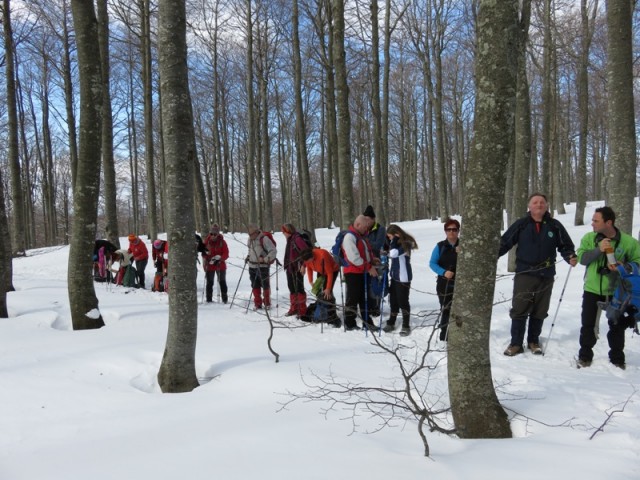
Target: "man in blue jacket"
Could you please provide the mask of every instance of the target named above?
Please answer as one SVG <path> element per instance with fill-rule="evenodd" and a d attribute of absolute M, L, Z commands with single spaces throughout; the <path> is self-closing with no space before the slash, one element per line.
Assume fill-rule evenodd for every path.
<path fill-rule="evenodd" d="M 548 211 L 548 201 L 543 193 L 533 193 L 529 198 L 527 215 L 515 221 L 501 237 L 499 256 L 503 255 L 516 245 L 516 274 L 514 278 L 512 305 L 510 316 L 512 320 L 510 344 L 503 353 L 508 356 L 514 356 L 524 352 L 523 343 L 527 319 L 529 323 L 527 334 L 527 347 L 535 354 L 542 354 L 539 338 L 542 329 L 543 319 L 547 317 L 555 275 L 556 251 L 573 267 L 577 262 L 574 245 L 566 230 L 558 220 L 552 218 Z"/>

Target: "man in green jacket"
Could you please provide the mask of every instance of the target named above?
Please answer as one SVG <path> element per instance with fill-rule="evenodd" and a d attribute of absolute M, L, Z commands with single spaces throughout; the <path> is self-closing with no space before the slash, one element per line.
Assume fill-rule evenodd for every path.
<path fill-rule="evenodd" d="M 580 339 L 580 348 L 578 356 L 578 367 L 587 367 L 591 365 L 593 357 L 593 348 L 596 343 L 596 325 L 599 314 L 598 302 L 607 302 L 613 294 L 618 274 L 616 268 L 618 264 L 635 263 L 640 265 L 640 244 L 634 238 L 615 227 L 615 213 L 609 206 L 595 209 L 592 219 L 592 225 L 593 231 L 584 236 L 577 251 L 579 263 L 586 266 L 582 307 Z M 624 352 L 625 332 L 625 326 L 620 324 L 613 324 L 609 320 L 609 330 L 607 337 L 610 350 L 609 355 L 610 362 L 621 369 L 626 369 Z M 611 257 L 611 249 L 615 258 Z"/>

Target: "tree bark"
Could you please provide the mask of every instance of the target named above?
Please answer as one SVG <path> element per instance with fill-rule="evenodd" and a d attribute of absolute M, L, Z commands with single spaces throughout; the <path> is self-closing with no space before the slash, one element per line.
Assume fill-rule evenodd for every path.
<path fill-rule="evenodd" d="M 104 323 L 98 308 L 98 300 L 95 293 L 92 274 L 94 242 L 96 233 L 97 209 L 99 196 L 103 91 L 97 21 L 94 7 L 93 0 L 72 0 L 71 4 L 77 49 L 80 83 L 80 117 L 79 134 L 80 140 L 76 181 L 73 197 L 74 213 L 69 253 L 68 272 L 68 283 L 71 317 L 74 330 L 101 328 Z"/>
<path fill-rule="evenodd" d="M 168 195 L 167 200 L 167 236 L 171 250 L 171 262 L 169 270 L 169 324 L 166 344 L 158 376 L 158 383 L 164 393 L 190 392 L 199 385 L 195 370 L 195 353 L 197 334 L 196 257 L 194 246 L 193 174 L 196 159 L 192 109 L 188 79 L 185 0 L 159 0 L 159 30 L 158 40 L 162 118 L 166 165 Z"/>
<path fill-rule="evenodd" d="M 608 203 L 616 213 L 616 224 L 622 231 L 631 232 L 633 223 L 633 203 L 636 192 L 636 169 L 637 165 L 633 90 L 632 17 L 634 3 L 627 0 L 609 0 L 607 4 L 608 50 L 608 61 L 607 66 L 609 99 L 608 114 L 610 142 L 607 184 Z"/>
<path fill-rule="evenodd" d="M 461 241 L 455 292 L 449 329 L 448 356 L 448 380 L 453 417 L 458 435 L 463 438 L 506 438 L 511 436 L 508 419 L 495 394 L 491 371 L 489 340 L 497 256 L 502 220 L 501 205 L 504 193 L 506 168 L 513 138 L 516 85 L 517 12 L 519 3 L 515 0 L 499 2 L 490 0 L 480 0 L 477 24 L 476 75 L 476 97 L 473 151 L 467 177 L 465 207 L 463 212 L 465 235 Z"/>

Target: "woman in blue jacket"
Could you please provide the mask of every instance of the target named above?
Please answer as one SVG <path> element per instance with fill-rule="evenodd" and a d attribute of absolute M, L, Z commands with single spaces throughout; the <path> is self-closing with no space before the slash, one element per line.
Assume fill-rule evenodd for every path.
<path fill-rule="evenodd" d="M 390 242 L 389 249 L 389 258 L 391 259 L 390 274 L 390 286 L 389 290 L 390 298 L 390 316 L 383 330 L 388 333 L 395 329 L 395 323 L 399 312 L 402 312 L 403 324 L 399 335 L 404 336 L 409 335 L 411 331 L 410 320 L 410 309 L 409 296 L 412 277 L 412 272 L 410 260 L 411 251 L 418 248 L 416 240 L 399 226 L 393 224 L 388 227 L 386 234 Z"/>

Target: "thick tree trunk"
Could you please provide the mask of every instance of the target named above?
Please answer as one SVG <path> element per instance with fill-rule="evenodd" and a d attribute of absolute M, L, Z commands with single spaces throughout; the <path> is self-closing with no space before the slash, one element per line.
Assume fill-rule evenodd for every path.
<path fill-rule="evenodd" d="M 616 213 L 616 224 L 622 231 L 631 232 L 633 221 L 633 203 L 636 192 L 636 168 L 637 164 L 633 89 L 632 16 L 634 3 L 627 0 L 609 0 L 607 4 L 608 50 L 608 82 L 609 102 L 608 111 L 610 143 L 607 183 L 608 203 Z"/>
<path fill-rule="evenodd" d="M 333 38 L 333 56 L 335 76 L 337 120 L 338 170 L 338 180 L 340 184 L 341 200 L 341 213 L 340 224 L 341 228 L 346 228 L 353 220 L 353 166 L 351 158 L 350 141 L 350 134 L 351 124 L 349 108 L 349 93 L 345 46 L 345 23 L 344 0 L 332 0 Z"/>
<path fill-rule="evenodd" d="M 158 383 L 164 393 L 190 392 L 199 385 L 195 370 L 195 353 L 197 334 L 196 262 L 193 239 L 194 230 L 193 197 L 193 173 L 196 159 L 192 108 L 188 82 L 185 0 L 161 0 L 159 6 L 159 61 L 161 93 L 161 105 L 168 188 L 167 205 L 168 239 L 171 250 L 171 261 L 169 269 L 169 324 L 166 345 L 158 377 Z"/>
<path fill-rule="evenodd" d="M 102 161 L 104 184 L 105 222 L 105 236 L 114 245 L 119 246 L 119 236 L 117 206 L 117 191 L 115 165 L 113 150 L 113 126 L 110 87 L 109 33 L 109 22 L 107 6 L 107 0 L 97 0 L 98 25 L 102 70 L 103 105 L 102 126 Z"/>
<path fill-rule="evenodd" d="M 80 82 L 80 144 L 75 188 L 73 198 L 74 213 L 70 244 L 68 268 L 68 283 L 71 317 L 74 330 L 101 328 L 104 323 L 98 308 L 98 300 L 95 293 L 92 273 L 94 244 L 96 232 L 97 210 L 99 195 L 101 149 L 102 108 L 103 94 L 97 20 L 92 0 L 71 0 L 77 48 Z"/>
<path fill-rule="evenodd" d="M 517 45 L 517 0 L 499 2 L 480 0 L 477 24 L 475 137 L 467 179 L 465 206 L 463 213 L 465 236 L 461 241 L 455 293 L 449 330 L 448 355 L 448 379 L 453 417 L 458 435 L 463 438 L 505 438 L 511 436 L 507 415 L 499 403 L 494 388 L 491 371 L 489 340 L 497 256 L 502 220 L 501 204 L 504 193 L 506 167 L 513 139 L 516 86 L 516 58 L 513 52 Z"/>
<path fill-rule="evenodd" d="M 0 241 L 0 318 L 8 318 L 7 296 L 7 292 L 13 290 L 12 283 L 12 257 L 9 226 L 4 199 L 4 182 L 2 176 L 2 172 L 0 169 L 0 238 L 3 241 Z"/>

